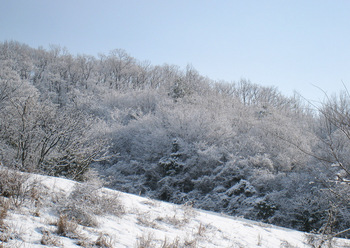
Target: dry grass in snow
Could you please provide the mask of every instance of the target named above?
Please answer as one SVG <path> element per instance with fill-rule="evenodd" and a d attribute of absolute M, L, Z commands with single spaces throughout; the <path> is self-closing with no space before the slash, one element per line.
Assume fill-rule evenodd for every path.
<path fill-rule="evenodd" d="M 0 191 L 8 193 L 0 195 L 0 247 L 100 247 L 165 248 L 173 248 L 186 247 L 190 248 L 205 247 L 265 247 L 269 248 L 278 247 L 290 248 L 299 247 L 317 247 L 317 241 L 321 237 L 308 235 L 301 232 L 214 213 L 194 209 L 190 206 L 184 205 L 180 206 L 148 199 L 103 188 L 97 183 L 87 183 L 81 184 L 65 179 L 34 175 L 24 175 L 17 172 L 15 181 L 12 176 L 11 187 L 17 192 L 9 193 L 4 183 L 4 178 L 0 186 Z M 326 242 L 323 247 L 350 247 L 350 241 L 342 239 L 334 239 L 330 242 Z M 5 172 L 5 168 L 1 168 L 0 173 Z"/>

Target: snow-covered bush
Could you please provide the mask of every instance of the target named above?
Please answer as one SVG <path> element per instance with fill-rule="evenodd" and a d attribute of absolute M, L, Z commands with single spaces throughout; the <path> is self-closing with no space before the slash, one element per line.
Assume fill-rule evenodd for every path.
<path fill-rule="evenodd" d="M 81 225 L 88 226 L 98 226 L 98 222 L 95 216 L 98 215 L 104 215 L 109 214 L 119 216 L 124 213 L 124 208 L 122 204 L 119 200 L 117 195 L 106 194 L 101 191 L 101 185 L 94 183 L 83 183 L 81 184 L 77 183 L 74 189 L 68 197 L 68 198 L 62 200 L 58 207 L 59 214 L 63 216 L 69 221 L 73 220 L 77 223 Z"/>
<path fill-rule="evenodd" d="M 0 167 L 0 173 L 1 177 L 0 182 L 0 197 L 4 197 L 8 199 L 11 206 L 19 207 L 24 201 L 30 198 L 30 190 L 31 188 L 27 181 L 29 176 L 14 170 L 11 170 L 5 167 Z"/>

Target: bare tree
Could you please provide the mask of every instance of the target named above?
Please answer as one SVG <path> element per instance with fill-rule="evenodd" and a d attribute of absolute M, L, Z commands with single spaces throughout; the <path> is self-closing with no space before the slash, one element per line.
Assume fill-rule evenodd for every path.
<path fill-rule="evenodd" d="M 76 109 L 68 107 L 61 108 L 48 101 L 41 101 L 39 98 L 39 93 L 34 86 L 27 82 L 19 79 L 15 72 L 11 73 L 7 70 L 1 72 L 0 89 L 1 103 L 0 114 L 0 155 L 8 164 L 21 170 L 43 172 L 54 175 L 61 175 L 76 179 L 81 179 L 83 175 L 89 168 L 90 164 L 94 161 L 104 158 L 108 148 L 106 136 L 103 135 L 103 131 L 99 126 L 99 121 Z"/>
<path fill-rule="evenodd" d="M 324 183 L 330 192 L 330 200 L 332 207 L 329 211 L 329 218 L 322 230 L 322 234 L 329 239 L 338 235 L 347 236 L 350 230 L 349 226 L 350 208 L 349 200 L 350 198 L 350 94 L 346 89 L 337 96 L 330 97 L 326 96 L 326 101 L 318 108 L 319 116 L 319 123 L 317 133 L 319 140 L 318 146 L 317 144 L 312 155 L 315 157 L 327 168 L 328 176 Z"/>

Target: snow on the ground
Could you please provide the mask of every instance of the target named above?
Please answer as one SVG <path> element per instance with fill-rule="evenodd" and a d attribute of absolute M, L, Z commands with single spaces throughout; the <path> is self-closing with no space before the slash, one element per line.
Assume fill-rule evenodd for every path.
<path fill-rule="evenodd" d="M 191 206 L 181 206 L 149 199 L 125 193 L 120 193 L 119 198 L 124 207 L 124 214 L 119 216 L 111 215 L 97 216 L 99 227 L 88 227 L 78 226 L 79 235 L 84 238 L 86 247 L 98 247 L 96 241 L 103 236 L 111 247 L 213 247 L 264 247 L 268 248 L 279 247 L 312 247 L 307 242 L 307 234 L 297 231 L 215 213 L 193 209 Z M 55 202 L 50 205 L 43 206 L 39 209 L 29 204 L 23 206 L 18 209 L 11 210 L 5 220 L 6 225 L 12 234 L 11 239 L 5 243 L 0 243 L 4 247 L 46 247 L 40 243 L 45 234 L 58 246 L 65 247 L 79 247 L 79 238 L 62 237 L 56 233 L 58 216 L 54 210 Z M 56 195 L 67 195 L 73 190 L 75 182 L 65 179 L 41 176 L 35 176 L 35 180 L 41 182 L 49 196 L 54 199 Z M 338 239 L 333 242 L 333 247 L 350 247 L 350 241 L 342 239 Z M 116 192 L 109 189 L 102 189 L 107 194 L 115 194 Z"/>

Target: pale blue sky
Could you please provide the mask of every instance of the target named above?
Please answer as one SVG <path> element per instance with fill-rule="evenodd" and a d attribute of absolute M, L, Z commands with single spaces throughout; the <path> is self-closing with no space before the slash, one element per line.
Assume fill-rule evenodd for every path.
<path fill-rule="evenodd" d="M 321 88 L 329 94 L 339 92 L 343 87 L 342 81 L 350 89 L 350 1 L 344 0 L 255 0 L 210 0 L 80 0 L 0 0 L 0 41 L 13 40 L 25 43 L 35 48 L 41 46 L 48 48 L 50 44 L 60 45 L 67 48 L 73 54 L 90 54 L 107 53 L 113 49 L 119 48 L 124 49 L 132 56 L 141 61 L 148 60 L 154 65 L 166 63 L 178 65 L 182 68 L 191 63 L 200 73 L 215 80 L 236 81 L 245 78 L 260 85 L 275 86 L 286 95 L 292 95 L 295 89 L 305 97 L 312 100 L 322 99 L 322 93 L 317 87 Z"/>

